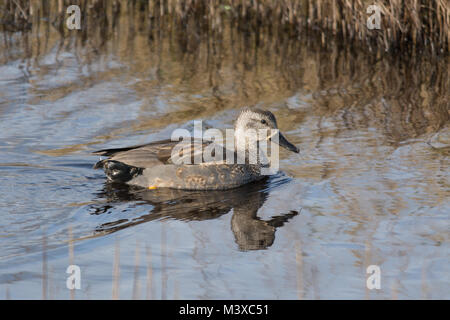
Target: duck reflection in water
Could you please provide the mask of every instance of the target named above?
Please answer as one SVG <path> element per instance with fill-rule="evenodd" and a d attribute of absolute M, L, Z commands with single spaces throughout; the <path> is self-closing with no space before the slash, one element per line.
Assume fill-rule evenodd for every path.
<path fill-rule="evenodd" d="M 92 205 L 92 214 L 101 214 L 114 211 L 116 205 L 130 201 L 136 202 L 136 206 L 149 204 L 153 206 L 149 214 L 145 214 L 135 219 L 120 219 L 97 226 L 96 234 L 108 234 L 129 227 L 150 221 L 172 219 L 187 221 L 197 221 L 214 219 L 233 211 L 231 222 L 231 230 L 241 251 L 264 249 L 269 247 L 274 243 L 276 229 L 284 225 L 288 220 L 297 215 L 298 211 L 291 211 L 287 213 L 274 216 L 268 220 L 263 220 L 258 217 L 257 213 L 267 199 L 271 189 L 285 183 L 289 179 L 283 179 L 275 183 L 269 183 L 272 178 L 267 178 L 262 181 L 251 183 L 239 188 L 222 191 L 188 191 L 163 188 L 154 190 L 150 190 L 122 185 L 106 183 L 102 191 L 98 195 L 100 199 L 105 198 L 107 203 Z"/>

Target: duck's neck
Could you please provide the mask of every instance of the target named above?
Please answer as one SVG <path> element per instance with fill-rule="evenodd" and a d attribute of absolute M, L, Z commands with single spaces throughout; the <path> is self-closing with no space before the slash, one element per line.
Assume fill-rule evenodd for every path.
<path fill-rule="evenodd" d="M 236 129 L 234 137 L 235 145 L 235 150 L 238 156 L 241 160 L 237 163 L 255 164 L 259 165 L 268 163 L 267 156 L 264 149 L 260 147 L 260 143 L 257 140 L 257 136 L 252 136 L 246 134 L 245 130 L 241 129 Z"/>

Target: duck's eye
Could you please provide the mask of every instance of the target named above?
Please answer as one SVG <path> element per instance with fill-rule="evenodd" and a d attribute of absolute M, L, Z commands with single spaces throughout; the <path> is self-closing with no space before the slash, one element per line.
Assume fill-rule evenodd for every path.
<path fill-rule="evenodd" d="M 267 124 L 267 121 L 264 119 L 262 119 L 261 122 L 263 124 Z"/>

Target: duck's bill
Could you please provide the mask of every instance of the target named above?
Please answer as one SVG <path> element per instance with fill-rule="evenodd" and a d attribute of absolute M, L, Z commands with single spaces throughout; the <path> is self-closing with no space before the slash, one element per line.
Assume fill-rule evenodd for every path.
<path fill-rule="evenodd" d="M 280 146 L 288 150 L 293 152 L 298 153 L 300 152 L 299 148 L 298 148 L 287 140 L 281 132 L 279 132 L 278 137 L 278 142 L 275 140 Z"/>

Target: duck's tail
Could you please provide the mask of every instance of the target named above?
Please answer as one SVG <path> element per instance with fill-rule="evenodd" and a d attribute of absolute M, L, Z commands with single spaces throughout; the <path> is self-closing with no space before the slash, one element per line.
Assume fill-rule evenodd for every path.
<path fill-rule="evenodd" d="M 104 168 L 105 164 L 108 160 L 109 159 L 103 159 L 105 160 L 101 160 L 96 163 L 95 164 L 93 167 L 93 169 L 97 169 Z"/>
<path fill-rule="evenodd" d="M 116 182 L 126 183 L 132 179 L 136 176 L 142 173 L 142 168 L 131 166 L 118 161 L 108 159 L 104 159 L 97 162 L 93 167 L 95 169 L 103 168 L 106 175 L 109 181 Z"/>

